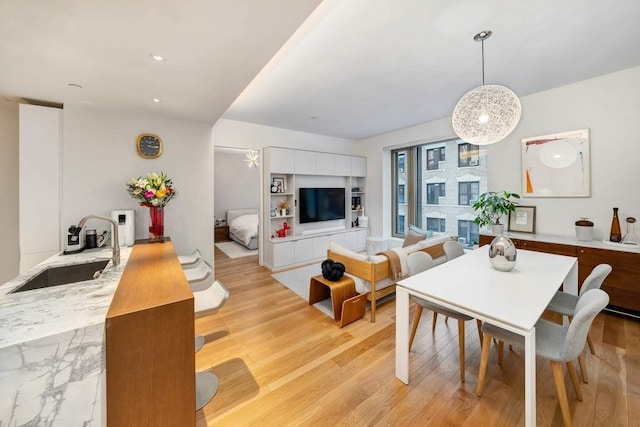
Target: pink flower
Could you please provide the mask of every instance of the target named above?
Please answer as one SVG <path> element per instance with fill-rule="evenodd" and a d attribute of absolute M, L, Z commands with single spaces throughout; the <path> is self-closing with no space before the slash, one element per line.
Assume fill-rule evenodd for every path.
<path fill-rule="evenodd" d="M 148 190 L 146 192 L 145 190 L 144 197 L 146 198 L 150 198 L 154 197 L 155 193 L 154 191 Z"/>

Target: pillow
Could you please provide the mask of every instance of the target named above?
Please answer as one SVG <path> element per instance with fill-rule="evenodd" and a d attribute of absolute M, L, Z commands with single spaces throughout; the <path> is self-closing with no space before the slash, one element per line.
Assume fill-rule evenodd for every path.
<path fill-rule="evenodd" d="M 404 241 L 402 246 L 403 248 L 409 246 L 413 245 L 421 241 L 426 239 L 426 235 L 418 233 L 410 229 L 407 233 Z"/>
<path fill-rule="evenodd" d="M 433 231 L 420 228 L 414 225 L 410 225 L 409 228 L 411 230 L 417 233 L 422 234 L 426 236 L 426 238 L 429 238 L 433 236 Z"/>

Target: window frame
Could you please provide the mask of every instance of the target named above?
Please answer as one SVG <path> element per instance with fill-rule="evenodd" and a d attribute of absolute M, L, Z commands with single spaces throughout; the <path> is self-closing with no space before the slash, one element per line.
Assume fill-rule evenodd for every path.
<path fill-rule="evenodd" d="M 468 143 L 459 143 L 458 146 L 458 168 L 474 167 L 478 167 L 480 163 L 480 153 L 479 146 Z M 462 164 L 461 149 L 464 147 L 469 149 L 467 156 L 466 154 L 467 159 L 466 164 Z M 475 157 L 476 164 L 470 164 L 473 157 Z"/>
<path fill-rule="evenodd" d="M 458 181 L 458 206 L 472 206 L 474 202 L 472 198 L 473 194 L 474 194 L 471 188 L 471 184 L 476 184 L 477 188 L 477 194 L 476 201 L 479 196 L 480 181 Z M 461 198 L 463 194 L 467 196 L 469 203 L 465 204 L 461 202 Z M 463 193 L 460 186 L 467 185 L 467 191 Z"/>

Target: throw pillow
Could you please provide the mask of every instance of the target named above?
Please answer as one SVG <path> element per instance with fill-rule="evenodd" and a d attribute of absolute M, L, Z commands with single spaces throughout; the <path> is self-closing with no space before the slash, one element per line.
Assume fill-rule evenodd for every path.
<path fill-rule="evenodd" d="M 414 225 L 410 225 L 409 228 L 411 230 L 417 233 L 422 234 L 426 236 L 426 238 L 429 238 L 433 236 L 433 231 L 420 228 Z"/>
<path fill-rule="evenodd" d="M 416 232 L 410 229 L 407 233 L 404 241 L 402 246 L 403 248 L 409 246 L 413 245 L 421 241 L 426 239 L 426 235 L 417 233 Z"/>

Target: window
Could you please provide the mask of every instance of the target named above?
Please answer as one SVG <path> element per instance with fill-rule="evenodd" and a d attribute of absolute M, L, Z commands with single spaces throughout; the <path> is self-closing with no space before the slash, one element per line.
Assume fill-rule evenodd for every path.
<path fill-rule="evenodd" d="M 427 184 L 427 204 L 439 204 L 439 197 L 445 197 L 445 183 L 435 183 L 433 184 Z"/>
<path fill-rule="evenodd" d="M 479 166 L 479 151 L 478 146 L 467 143 L 458 145 L 458 166 L 460 167 Z"/>
<path fill-rule="evenodd" d="M 426 150 L 427 154 L 427 170 L 439 170 L 439 162 L 440 162 L 445 160 L 445 147 L 440 147 Z"/>
<path fill-rule="evenodd" d="M 479 242 L 479 226 L 472 221 L 462 220 L 458 220 L 458 236 L 460 241 L 464 240 L 470 247 Z"/>
<path fill-rule="evenodd" d="M 466 205 L 470 206 L 478 199 L 479 195 L 479 182 L 459 182 L 459 205 Z"/>
<path fill-rule="evenodd" d="M 426 222 L 427 220 L 427 224 L 426 229 L 431 231 L 438 232 L 444 232 L 446 228 L 446 222 L 444 218 L 428 218 L 427 216 Z"/>
<path fill-rule="evenodd" d="M 487 191 L 486 184 L 486 152 L 457 138 L 448 140 L 432 141 L 391 150 L 390 154 L 391 166 L 390 183 L 385 183 L 391 190 L 391 203 L 382 207 L 386 210 L 385 218 L 390 218 L 391 222 L 389 227 L 394 237 L 405 237 L 406 231 L 411 224 L 424 229 L 455 234 L 457 225 L 455 220 L 446 221 L 439 218 L 473 218 L 474 213 L 471 206 L 481 193 Z M 461 156 L 466 164 L 478 161 L 477 167 L 473 167 L 473 176 L 468 168 L 460 167 L 455 160 L 456 155 Z M 451 159 L 445 161 L 446 152 Z"/>

